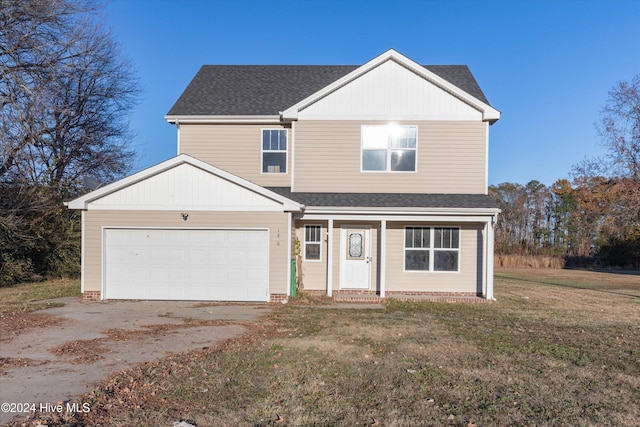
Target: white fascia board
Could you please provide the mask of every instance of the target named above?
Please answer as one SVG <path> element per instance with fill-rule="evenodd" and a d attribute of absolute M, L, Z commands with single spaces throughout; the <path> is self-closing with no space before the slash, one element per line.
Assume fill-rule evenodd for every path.
<path fill-rule="evenodd" d="M 231 205 L 222 206 L 212 205 L 181 205 L 181 210 L 189 211 L 230 212 L 285 212 L 292 211 L 292 209 L 287 209 L 282 206 L 251 206 L 241 205 L 237 206 Z M 89 204 L 86 210 L 99 211 L 130 211 L 134 210 L 155 211 L 176 211 L 177 208 L 173 207 L 169 208 L 161 205 L 138 205 L 134 204 L 120 205 L 97 205 Z"/>
<path fill-rule="evenodd" d="M 471 216 L 450 214 L 452 215 L 435 215 L 423 214 L 419 215 L 415 214 L 413 215 L 391 214 L 387 215 L 381 214 L 364 214 L 360 215 L 332 214 L 309 214 L 305 212 L 302 216 L 295 216 L 299 220 L 314 220 L 318 221 L 322 220 L 347 221 L 380 221 L 384 220 L 389 223 L 396 222 L 415 222 L 452 223 L 485 223 L 490 222 L 492 215 L 475 215 Z"/>
<path fill-rule="evenodd" d="M 421 221 L 444 222 L 471 222 L 480 223 L 494 221 L 494 218 L 500 213 L 500 209 L 482 208 L 417 208 L 413 209 L 409 208 L 404 209 L 392 208 L 329 208 L 307 207 L 304 212 L 298 215 L 296 219 L 313 220 L 368 220 L 377 221 L 381 220 L 394 221 Z"/>
<path fill-rule="evenodd" d="M 254 123 L 277 124 L 281 123 L 279 115 L 257 115 L 253 116 L 249 115 L 181 115 L 180 116 L 174 115 L 165 115 L 165 118 L 168 122 L 173 124 L 178 123 L 193 123 L 197 124 L 208 123 Z"/>
<path fill-rule="evenodd" d="M 367 207 L 323 207 L 307 206 L 305 209 L 305 214 L 337 214 L 360 215 L 382 214 L 385 215 L 452 215 L 486 215 L 491 216 L 499 214 L 501 211 L 497 208 L 420 208 L 416 207 L 398 208 L 391 208 L 379 207 L 375 208 Z"/>
<path fill-rule="evenodd" d="M 393 49 L 391 49 L 375 58 L 338 80 L 313 94 L 282 112 L 282 119 L 286 121 L 297 120 L 299 111 L 359 77 L 374 68 L 389 60 L 393 60 L 404 67 L 440 87 L 478 110 L 482 112 L 483 120 L 492 123 L 496 121 L 500 118 L 500 112 L 492 107 L 454 85 L 445 80 L 421 65 L 401 54 Z"/>
<path fill-rule="evenodd" d="M 68 202 L 69 209 L 77 209 L 86 210 L 91 202 L 96 200 L 168 170 L 183 164 L 188 164 L 220 177 L 272 200 L 281 203 L 283 211 L 290 211 L 297 212 L 305 209 L 302 205 L 267 189 L 202 161 L 185 154 L 181 154 L 168 160 L 98 189 Z"/>

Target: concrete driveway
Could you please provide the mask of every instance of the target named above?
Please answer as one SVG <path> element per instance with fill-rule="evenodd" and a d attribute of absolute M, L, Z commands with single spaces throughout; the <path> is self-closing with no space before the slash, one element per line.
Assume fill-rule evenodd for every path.
<path fill-rule="evenodd" d="M 0 369 L 0 425 L 8 422 L 25 403 L 35 404 L 36 410 L 53 410 L 46 403 L 54 405 L 80 395 L 90 390 L 95 382 L 106 379 L 110 375 L 138 364 L 155 360 L 169 354 L 210 347 L 221 341 L 238 336 L 246 330 L 246 325 L 267 315 L 272 309 L 266 305 L 228 304 L 222 305 L 191 302 L 140 301 L 132 302 L 84 302 L 76 298 L 63 298 L 50 301 L 65 303 L 63 307 L 52 308 L 38 312 L 56 317 L 54 326 L 28 329 L 17 336 L 8 331 L 0 331 L 0 361 L 10 362 Z"/>

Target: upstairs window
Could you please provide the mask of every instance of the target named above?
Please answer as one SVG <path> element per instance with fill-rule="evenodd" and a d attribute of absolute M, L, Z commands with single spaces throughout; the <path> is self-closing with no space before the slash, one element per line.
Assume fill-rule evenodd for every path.
<path fill-rule="evenodd" d="M 362 126 L 362 171 L 403 172 L 416 172 L 417 126 L 386 125 L 384 126 Z"/>
<path fill-rule="evenodd" d="M 312 260 L 317 261 L 321 260 L 321 225 L 305 225 L 305 231 L 304 252 L 305 260 Z"/>
<path fill-rule="evenodd" d="M 262 129 L 262 173 L 286 173 L 287 157 L 287 129 Z"/>
<path fill-rule="evenodd" d="M 460 233 L 460 228 L 428 227 L 405 227 L 405 271 L 459 271 Z"/>

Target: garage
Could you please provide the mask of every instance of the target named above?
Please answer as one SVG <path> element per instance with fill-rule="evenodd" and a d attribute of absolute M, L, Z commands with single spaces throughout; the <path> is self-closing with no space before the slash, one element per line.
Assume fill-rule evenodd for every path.
<path fill-rule="evenodd" d="M 245 301 L 265 302 L 269 300 L 269 230 L 241 229 L 165 229 L 143 228 L 105 228 L 103 238 L 104 294 L 106 299 L 178 300 Z"/>

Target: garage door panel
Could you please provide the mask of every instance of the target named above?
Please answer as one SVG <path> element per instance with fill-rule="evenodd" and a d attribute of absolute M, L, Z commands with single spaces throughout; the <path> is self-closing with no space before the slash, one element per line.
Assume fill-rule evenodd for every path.
<path fill-rule="evenodd" d="M 106 229 L 105 234 L 105 297 L 109 299 L 216 300 L 239 301 L 268 301 L 268 232 L 264 230 L 212 230 Z"/>

